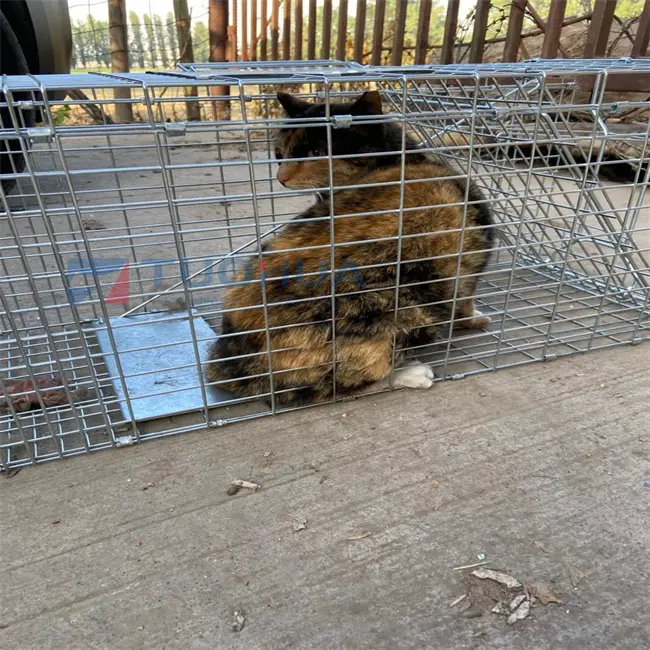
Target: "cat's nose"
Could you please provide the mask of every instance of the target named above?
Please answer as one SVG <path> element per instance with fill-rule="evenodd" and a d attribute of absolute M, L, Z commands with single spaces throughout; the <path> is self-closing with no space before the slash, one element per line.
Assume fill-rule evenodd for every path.
<path fill-rule="evenodd" d="M 284 186 L 289 181 L 293 174 L 293 170 L 292 170 L 290 165 L 284 163 L 280 165 L 277 174 L 277 180 Z"/>

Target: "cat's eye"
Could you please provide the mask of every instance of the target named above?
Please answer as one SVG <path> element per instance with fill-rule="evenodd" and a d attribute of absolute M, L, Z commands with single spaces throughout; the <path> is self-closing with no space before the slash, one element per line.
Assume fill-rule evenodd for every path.
<path fill-rule="evenodd" d="M 275 152 L 275 156 L 277 160 L 282 160 L 283 158 L 283 156 L 280 150 L 276 149 Z"/>
<path fill-rule="evenodd" d="M 313 157 L 321 157 L 327 155 L 326 151 L 322 149 L 315 149 L 309 154 Z"/>

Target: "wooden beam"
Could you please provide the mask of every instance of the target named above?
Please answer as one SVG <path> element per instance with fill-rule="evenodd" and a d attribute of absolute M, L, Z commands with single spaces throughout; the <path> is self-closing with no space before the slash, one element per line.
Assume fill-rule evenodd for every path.
<path fill-rule="evenodd" d="M 209 30 L 209 42 L 210 46 L 209 55 L 209 61 L 214 62 L 224 62 L 227 60 L 228 48 L 227 40 L 228 32 L 228 0 L 209 0 L 208 8 L 209 14 L 208 24 Z M 217 101 L 212 105 L 216 105 L 216 115 L 217 119 L 221 120 L 230 119 L 230 106 L 228 101 Z M 230 92 L 229 86 L 217 86 L 210 89 L 211 94 L 218 96 L 228 96 Z"/>
<path fill-rule="evenodd" d="M 469 63 L 478 63 L 482 62 L 484 47 L 485 47 L 486 33 L 490 8 L 491 8 L 491 0 L 478 0 L 477 2 L 472 39 L 470 47 Z"/>
<path fill-rule="evenodd" d="M 237 0 L 232 0 L 232 25 L 228 26 L 229 34 L 229 40 L 231 51 L 230 60 L 234 62 L 238 60 L 238 32 L 237 28 L 238 20 L 238 9 Z"/>
<path fill-rule="evenodd" d="M 307 56 L 308 60 L 316 60 L 316 30 L 317 8 L 317 0 L 309 0 L 308 30 Z"/>
<path fill-rule="evenodd" d="M 250 19 L 250 61 L 257 61 L 257 49 L 258 39 L 257 35 L 258 29 L 258 21 L 257 8 L 258 0 L 250 0 L 251 4 Z"/>
<path fill-rule="evenodd" d="M 548 19 L 546 23 L 546 29 L 541 52 L 541 58 L 550 59 L 556 58 L 560 42 L 562 27 L 566 10 L 567 0 L 551 0 Z"/>
<path fill-rule="evenodd" d="M 248 0 L 241 0 L 241 57 L 243 61 L 248 61 L 249 57 L 248 28 Z"/>
<path fill-rule="evenodd" d="M 365 27 L 367 11 L 367 0 L 357 0 L 357 12 L 355 26 L 354 51 L 354 60 L 360 63 L 363 63 L 363 56 L 365 40 Z"/>
<path fill-rule="evenodd" d="M 261 17 L 260 34 L 260 60 L 266 61 L 268 56 L 268 0 L 261 0 L 260 13 Z"/>
<path fill-rule="evenodd" d="M 290 60 L 291 58 L 290 46 L 291 40 L 291 0 L 285 0 L 283 11 L 283 51 L 282 55 L 284 60 Z"/>
<path fill-rule="evenodd" d="M 279 59 L 279 0 L 272 0 L 271 32 L 271 60 L 276 61 Z"/>
<path fill-rule="evenodd" d="M 376 0 L 375 7 L 375 16 L 373 32 L 373 45 L 371 61 L 371 65 L 381 65 L 381 60 L 382 52 L 385 11 L 386 5 L 385 0 Z"/>
<path fill-rule="evenodd" d="M 295 60 L 302 60 L 303 56 L 302 52 L 303 42 L 303 21 L 304 17 L 303 4 L 303 0 L 296 0 L 295 9 L 295 17 L 294 24 L 295 35 L 294 56 Z"/>
<path fill-rule="evenodd" d="M 338 28 L 336 54 L 336 58 L 343 61 L 347 58 L 346 51 L 347 32 L 348 12 L 348 0 L 340 0 L 339 5 Z"/>
<path fill-rule="evenodd" d="M 595 0 L 592 18 L 587 37 L 583 58 L 587 59 L 604 57 L 606 53 L 608 39 L 613 21 L 617 0 Z"/>
<path fill-rule="evenodd" d="M 129 62 L 127 28 L 125 0 L 109 0 L 108 5 L 109 30 L 111 46 L 111 69 L 113 73 L 124 73 L 129 72 Z M 133 122 L 132 103 L 115 103 L 115 117 L 117 122 L 126 123 Z M 131 99 L 130 88 L 114 88 L 114 99 Z"/>
<path fill-rule="evenodd" d="M 517 61 L 519 49 L 521 42 L 521 37 L 526 7 L 526 0 L 512 0 L 510 7 L 510 12 L 504 48 L 503 62 L 513 62 Z"/>
<path fill-rule="evenodd" d="M 432 0 L 421 0 L 416 37 L 414 61 L 416 65 L 424 64 L 428 47 L 428 41 L 431 15 L 432 5 Z"/>
<path fill-rule="evenodd" d="M 330 59 L 331 53 L 331 35 L 332 13 L 332 0 L 324 0 L 323 11 L 322 50 L 321 59 Z"/>
<path fill-rule="evenodd" d="M 403 52 L 405 30 L 408 6 L 408 0 L 397 0 L 395 23 L 395 27 L 392 50 L 391 65 L 396 66 L 401 65 Z"/>
<path fill-rule="evenodd" d="M 644 57 L 647 51 L 650 38 L 650 0 L 646 0 L 643 10 L 640 16 L 634 41 L 632 51 L 632 57 Z"/>
<path fill-rule="evenodd" d="M 442 48 L 440 54 L 440 63 L 445 64 L 451 64 L 453 61 L 454 48 L 457 30 L 460 0 L 449 0 L 447 7 Z"/>

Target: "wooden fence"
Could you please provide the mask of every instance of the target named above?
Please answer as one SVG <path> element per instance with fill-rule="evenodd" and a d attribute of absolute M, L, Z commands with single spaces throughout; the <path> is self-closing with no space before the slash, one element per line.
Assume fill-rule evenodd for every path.
<path fill-rule="evenodd" d="M 592 10 L 580 16 L 567 16 L 567 0 L 550 0 L 548 15 L 541 17 L 530 0 L 477 0 L 469 15 L 460 16 L 460 0 L 447 0 L 444 18 L 432 0 L 356 0 L 356 16 L 348 16 L 348 0 L 209 0 L 209 59 L 213 62 L 321 59 L 355 60 L 360 63 L 399 65 L 433 63 L 448 64 L 458 62 L 481 63 L 488 51 L 491 59 L 507 62 L 529 57 L 524 41 L 533 36 L 543 39 L 540 54 L 541 58 L 572 57 L 595 58 L 608 56 L 613 26 L 617 29 L 616 43 L 622 37 L 626 46 L 622 51 L 619 43 L 617 56 L 646 57 L 650 35 L 650 0 L 645 0 L 639 15 L 624 20 L 616 15 L 618 0 L 594 0 Z M 112 40 L 113 70 L 119 72 L 128 70 L 128 57 L 122 56 L 127 47 L 125 0 L 108 0 L 111 8 L 110 25 Z M 193 61 L 188 0 L 173 0 L 181 61 Z M 581 51 L 569 50 L 562 42 L 562 31 L 582 21 L 589 25 Z M 619 88 L 612 79 L 608 88 L 650 91 L 650 75 L 634 77 L 627 75 Z M 431 44 L 432 33 L 437 34 L 440 42 Z"/>
<path fill-rule="evenodd" d="M 321 3 L 311 0 L 229 0 L 209 0 L 210 12 L 219 11 L 220 19 L 227 24 L 227 60 L 234 61 L 325 59 L 354 60 L 361 63 L 400 65 L 407 63 L 423 64 L 432 61 L 445 64 L 452 63 L 462 54 L 465 62 L 481 63 L 486 43 L 503 42 L 502 61 L 516 61 L 520 54 L 522 39 L 526 37 L 525 20 L 530 34 L 544 34 L 542 54 L 543 58 L 554 58 L 561 53 L 561 35 L 564 27 L 585 20 L 591 21 L 583 58 L 604 57 L 612 25 L 617 21 L 629 39 L 629 56 L 645 56 L 650 35 L 650 0 L 646 1 L 636 22 L 636 34 L 631 36 L 628 23 L 616 16 L 617 0 L 594 0 L 593 10 L 580 16 L 566 16 L 567 0 L 551 0 L 548 16 L 541 16 L 529 0 L 512 0 L 506 3 L 478 0 L 471 16 L 471 33 L 459 33 L 460 0 L 448 0 L 441 43 L 429 43 L 433 0 L 376 0 L 370 4 L 366 0 L 357 0 L 357 8 L 353 31 L 348 29 L 348 0 L 325 0 Z M 490 39 L 489 32 L 494 26 L 490 17 L 494 10 L 500 10 L 497 20 L 506 21 L 505 35 Z M 374 21 L 369 34 L 366 17 L 370 5 L 374 8 Z M 413 32 L 413 17 L 418 16 L 414 33 L 407 32 L 407 11 L 411 18 L 410 25 Z"/>

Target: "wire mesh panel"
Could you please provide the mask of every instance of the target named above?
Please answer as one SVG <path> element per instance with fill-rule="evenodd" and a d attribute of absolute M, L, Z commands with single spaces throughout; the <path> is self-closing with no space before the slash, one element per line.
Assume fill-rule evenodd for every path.
<path fill-rule="evenodd" d="M 0 222 L 0 465 L 2 469 L 264 415 L 397 387 L 427 387 L 439 380 L 646 339 L 650 325 L 648 248 L 650 220 L 648 204 L 650 101 L 622 100 L 607 89 L 611 74 L 650 74 L 650 62 L 601 60 L 444 67 L 375 68 L 337 62 L 188 65 L 168 73 L 4 78 L 0 110 L 2 179 Z M 129 88 L 133 123 L 114 123 L 115 89 Z"/>

